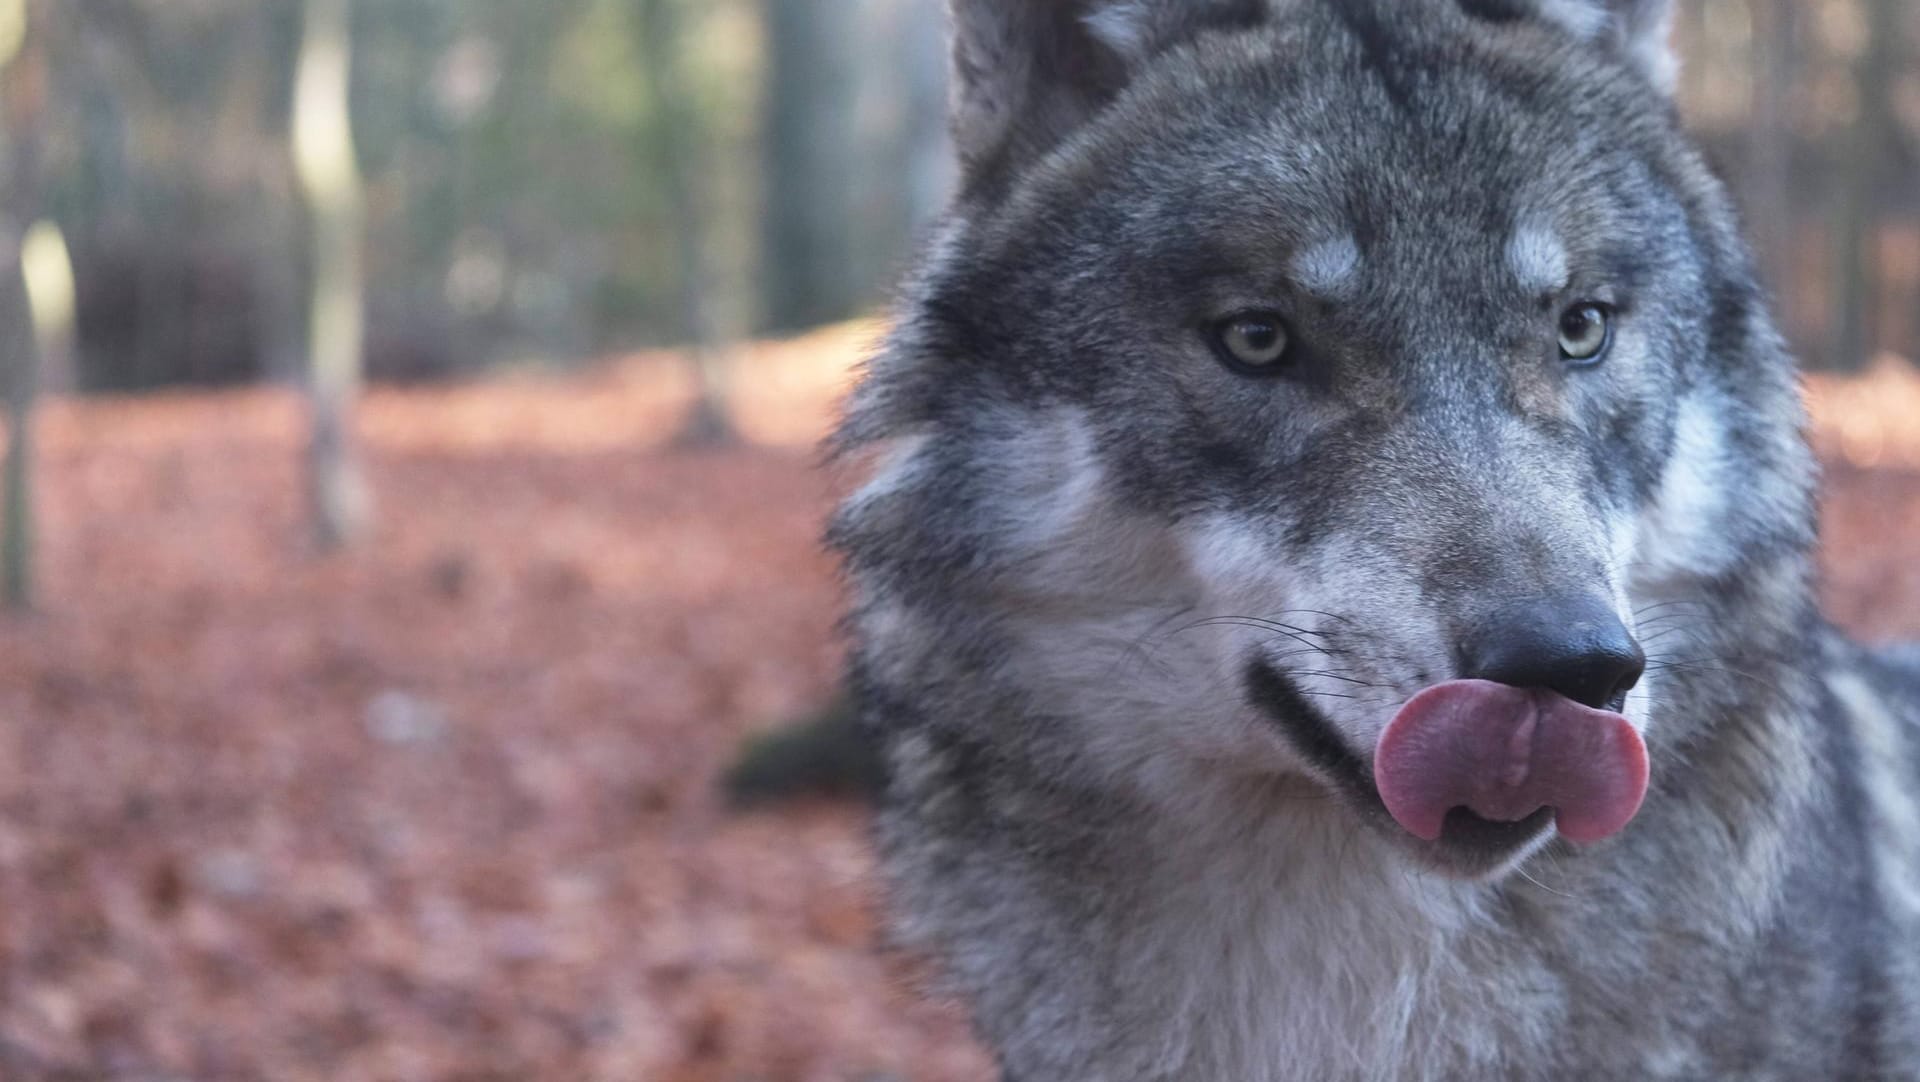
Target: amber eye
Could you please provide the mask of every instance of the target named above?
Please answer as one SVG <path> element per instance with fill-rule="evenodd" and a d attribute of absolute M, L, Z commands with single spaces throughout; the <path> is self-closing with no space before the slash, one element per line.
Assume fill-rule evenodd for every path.
<path fill-rule="evenodd" d="M 1234 316 L 1215 324 L 1211 332 L 1215 350 L 1230 367 L 1247 374 L 1270 374 L 1284 365 L 1291 344 L 1290 335 L 1284 321 L 1277 315 L 1267 312 L 1251 312 Z"/>
<path fill-rule="evenodd" d="M 1602 360 L 1610 347 L 1613 334 L 1611 308 L 1595 303 L 1582 303 L 1569 308 L 1561 315 L 1559 323 L 1559 344 L 1563 360 L 1582 366 L 1595 364 Z"/>

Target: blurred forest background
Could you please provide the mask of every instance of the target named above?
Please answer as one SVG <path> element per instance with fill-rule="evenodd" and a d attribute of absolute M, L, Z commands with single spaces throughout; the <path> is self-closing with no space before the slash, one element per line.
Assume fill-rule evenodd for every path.
<path fill-rule="evenodd" d="M 358 0 L 349 31 L 352 121 L 366 240 L 367 370 L 377 379 L 417 380 L 456 376 L 501 363 L 565 364 L 644 344 L 792 331 L 866 310 L 945 195 L 943 26 L 932 0 Z M 32 171 L 37 208 L 67 229 L 80 291 L 76 387 L 111 391 L 295 377 L 300 373 L 306 232 L 293 140 L 296 72 L 305 15 L 302 0 L 33 0 L 35 40 L 21 62 L 45 67 L 33 107 L 14 107 L 8 134 L 20 187 Z"/>
<path fill-rule="evenodd" d="M 714 784 L 746 742 L 832 702 L 840 665 L 835 571 L 816 541 L 836 489 L 813 456 L 900 270 L 950 189 L 940 0 L 0 0 L 0 377 L 7 398 L 0 614 L 0 1080 L 186 1082 L 980 1082 L 992 1074 L 953 1010 L 917 997 L 912 966 L 878 952 L 861 810 L 827 799 L 744 814 Z M 1683 108 L 1739 195 L 1810 381 L 1815 443 L 1828 469 L 1826 601 L 1848 628 L 1873 636 L 1920 633 L 1920 273 L 1920 5 L 1908 0 L 1682 0 Z"/>
<path fill-rule="evenodd" d="M 505 363 L 568 364 L 639 346 L 788 332 L 871 310 L 947 192 L 942 29 L 934 0 L 358 0 L 350 27 L 352 123 L 365 213 L 368 374 L 377 379 L 432 380 Z M 40 16 L 16 72 L 7 125 L 13 218 L 50 217 L 66 231 L 78 281 L 76 369 L 56 377 L 86 391 L 295 378 L 302 370 L 307 235 L 290 132 L 304 7 L 299 0 L 31 0 Z M 1685 109 L 1748 208 L 1802 355 L 1819 368 L 1857 368 L 1880 349 L 1911 355 L 1920 332 L 1920 86 L 1912 51 L 1920 8 L 1903 0 L 1693 0 L 1684 6 Z"/>

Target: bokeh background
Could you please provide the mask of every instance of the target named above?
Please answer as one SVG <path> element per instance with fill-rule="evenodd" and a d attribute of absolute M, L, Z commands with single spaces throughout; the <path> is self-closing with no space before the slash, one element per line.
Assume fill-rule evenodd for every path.
<path fill-rule="evenodd" d="M 915 966 L 878 950 L 861 802 L 822 796 L 739 807 L 720 780 L 759 736 L 831 709 L 839 657 L 834 569 L 815 541 L 840 480 L 816 469 L 813 449 L 884 314 L 884 296 L 949 189 L 939 0 L 0 0 L 0 369 L 6 397 L 0 636 L 0 1079 L 670 1082 L 981 1082 L 991 1075 L 955 1011 L 918 997 Z M 1920 227 L 1920 7 L 1907 0 L 1686 0 L 1684 109 L 1739 194 L 1808 379 L 1831 495 L 1825 517 L 1829 607 L 1850 627 L 1876 637 L 1920 629 Z"/>

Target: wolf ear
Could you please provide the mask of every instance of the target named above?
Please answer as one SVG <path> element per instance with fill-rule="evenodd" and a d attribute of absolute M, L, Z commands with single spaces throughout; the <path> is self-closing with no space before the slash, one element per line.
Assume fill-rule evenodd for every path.
<path fill-rule="evenodd" d="M 1539 16 L 1560 26 L 1583 41 L 1605 43 L 1614 48 L 1661 91 L 1671 94 L 1677 85 L 1680 62 L 1672 41 L 1675 0 L 1527 0 Z M 1468 0 L 1469 4 L 1498 8 L 1511 7 L 1514 0 Z"/>
<path fill-rule="evenodd" d="M 1249 25 L 1262 17 L 1265 0 L 949 0 L 953 34 L 953 127 L 969 194 L 999 186 L 1015 171 L 1048 151 L 1119 93 L 1144 62 L 1212 26 Z"/>

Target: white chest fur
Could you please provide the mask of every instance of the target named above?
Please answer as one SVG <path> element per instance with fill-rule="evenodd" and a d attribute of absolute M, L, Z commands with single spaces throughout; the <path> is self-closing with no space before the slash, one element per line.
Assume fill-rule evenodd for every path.
<path fill-rule="evenodd" d="M 1184 1049 L 1179 1078 L 1269 1082 L 1301 1081 L 1412 1082 L 1480 1076 L 1522 1044 L 1537 1045 L 1556 1013 L 1531 970 L 1516 966 L 1489 931 L 1485 889 L 1418 872 L 1355 831 L 1349 815 L 1329 806 L 1208 835 L 1187 834 L 1158 870 L 1162 880 L 1137 942 L 1158 942 L 1142 971 L 1177 988 L 1185 1009 L 1153 1043 Z"/>

